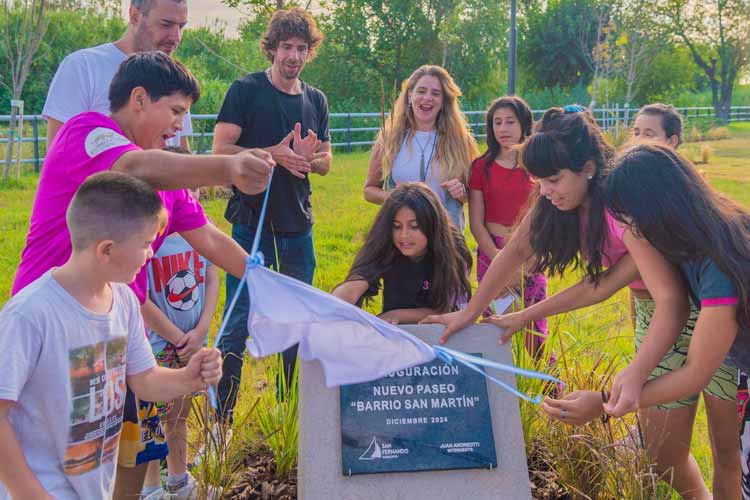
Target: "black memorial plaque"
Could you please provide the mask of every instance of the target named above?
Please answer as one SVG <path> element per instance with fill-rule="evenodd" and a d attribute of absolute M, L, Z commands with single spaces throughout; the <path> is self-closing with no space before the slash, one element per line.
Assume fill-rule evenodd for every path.
<path fill-rule="evenodd" d="M 340 401 L 343 471 L 344 475 L 375 473 L 497 467 L 497 460 L 485 377 L 463 365 L 455 364 L 449 365 L 437 359 L 432 362 L 396 372 L 372 382 L 342 386 L 340 390 Z"/>

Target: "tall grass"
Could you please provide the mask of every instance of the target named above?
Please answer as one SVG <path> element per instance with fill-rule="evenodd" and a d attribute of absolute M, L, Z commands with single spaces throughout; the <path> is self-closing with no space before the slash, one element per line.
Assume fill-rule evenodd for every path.
<path fill-rule="evenodd" d="M 612 419 L 605 423 L 598 420 L 577 428 L 547 417 L 536 405 L 521 401 L 521 417 L 526 443 L 527 453 L 530 458 L 529 471 L 532 478 L 539 478 L 545 482 L 555 481 L 571 498 L 598 500 L 632 499 L 636 500 L 669 499 L 671 495 L 666 488 L 659 488 L 659 477 L 654 473 L 651 462 L 641 444 L 635 418 Z M 542 357 L 534 359 L 525 348 L 524 335 L 514 335 L 513 346 L 514 360 L 519 367 L 553 372 L 566 382 L 565 393 L 577 390 L 600 390 L 608 385 L 614 374 L 625 361 L 622 355 L 607 353 L 601 349 L 599 340 L 579 342 L 581 335 L 589 336 L 586 327 L 577 321 L 568 319 L 566 329 L 560 321 L 551 328 Z M 518 377 L 517 381 L 518 389 L 528 394 L 542 394 L 551 388 L 540 380 Z M 555 348 L 557 360 L 554 367 L 548 368 L 551 350 Z"/>
<path fill-rule="evenodd" d="M 275 470 L 277 477 L 286 477 L 291 473 L 297 463 L 298 441 L 298 414 L 299 404 L 298 381 L 298 363 L 295 364 L 291 380 L 287 381 L 286 373 L 281 356 L 277 356 L 276 362 L 269 363 L 267 370 L 267 380 L 275 382 L 275 388 L 271 383 L 260 396 L 258 408 L 255 415 L 261 432 L 265 437 L 265 443 L 272 451 L 275 463 Z"/>
<path fill-rule="evenodd" d="M 218 416 L 217 412 L 211 405 L 208 397 L 204 396 L 199 398 L 193 398 L 191 415 L 188 420 L 194 436 L 191 442 L 196 460 L 192 472 L 199 486 L 198 498 L 212 498 L 210 491 L 223 492 L 230 490 L 239 479 L 243 468 L 247 441 L 240 439 L 232 438 L 231 424 Z M 260 398 L 256 398 L 249 408 L 239 419 L 235 420 L 235 426 L 242 428 L 246 426 L 248 422 L 257 418 L 257 414 Z M 262 442 L 262 437 L 253 436 L 252 443 Z"/>

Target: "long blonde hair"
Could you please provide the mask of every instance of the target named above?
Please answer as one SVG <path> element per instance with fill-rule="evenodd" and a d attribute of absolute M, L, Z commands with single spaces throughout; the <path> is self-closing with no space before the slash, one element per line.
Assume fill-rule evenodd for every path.
<path fill-rule="evenodd" d="M 448 72 L 443 67 L 432 65 L 423 65 L 402 83 L 401 91 L 394 104 L 393 111 L 389 118 L 385 120 L 376 142 L 382 146 L 382 177 L 384 181 L 390 175 L 393 163 L 408 133 L 408 144 L 410 148 L 417 124 L 409 102 L 409 95 L 422 77 L 427 75 L 435 77 L 440 81 L 443 95 L 443 105 L 436 119 L 437 140 L 435 157 L 440 167 L 440 178 L 442 182 L 455 178 L 467 183 L 471 163 L 479 154 L 477 144 L 471 132 L 466 118 L 461 111 L 458 100 L 462 92 Z"/>

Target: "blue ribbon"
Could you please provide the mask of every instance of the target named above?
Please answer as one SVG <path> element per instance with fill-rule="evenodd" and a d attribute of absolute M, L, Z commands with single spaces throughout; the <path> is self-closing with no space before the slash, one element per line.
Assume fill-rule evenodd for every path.
<path fill-rule="evenodd" d="M 529 397 L 508 384 L 484 372 L 479 366 L 491 368 L 521 376 L 563 384 L 560 380 L 548 374 L 531 370 L 524 369 L 488 360 L 444 347 L 436 345 L 432 347 L 436 357 L 449 364 L 457 362 L 484 376 L 499 386 L 520 398 L 535 404 L 540 404 L 543 396 Z M 264 256 L 259 250 L 260 241 L 270 193 L 271 178 L 265 193 L 250 253 L 247 259 L 245 272 L 224 315 L 218 332 L 213 344 L 214 348 L 218 348 L 225 332 L 227 323 L 246 282 L 250 270 L 257 265 L 264 265 Z M 218 411 L 218 402 L 214 386 L 209 386 L 208 390 L 211 403 L 214 409 Z M 566 109 L 573 106 L 583 109 L 580 105 L 568 105 Z"/>
<path fill-rule="evenodd" d="M 504 382 L 484 372 L 478 366 L 483 366 L 487 368 L 491 368 L 521 376 L 543 380 L 555 383 L 563 384 L 563 382 L 554 376 L 541 372 L 519 368 L 514 366 L 496 362 L 450 349 L 442 346 L 434 345 L 432 347 L 435 352 L 437 357 L 450 365 L 455 361 L 481 374 L 504 389 L 510 392 L 518 397 L 535 404 L 541 404 L 543 398 L 540 394 L 534 397 L 530 397 Z"/>
<path fill-rule="evenodd" d="M 273 176 L 270 177 L 264 197 L 259 218 L 250 253 L 247 258 L 245 271 L 232 299 L 225 313 L 213 344 L 214 348 L 218 349 L 226 328 L 227 323 L 246 282 L 249 273 L 252 268 L 258 265 L 264 266 L 264 255 L 258 250 L 260 243 L 261 235 L 270 194 L 271 183 Z M 214 409 L 218 411 L 218 401 L 214 387 L 211 385 L 208 389 L 210 401 Z"/>

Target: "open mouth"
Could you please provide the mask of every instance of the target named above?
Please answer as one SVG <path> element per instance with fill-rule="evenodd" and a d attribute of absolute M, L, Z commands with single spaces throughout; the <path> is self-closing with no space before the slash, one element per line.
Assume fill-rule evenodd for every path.
<path fill-rule="evenodd" d="M 164 148 L 168 145 L 168 141 L 172 138 L 175 137 L 176 134 L 163 134 L 161 138 L 162 148 Z"/>

